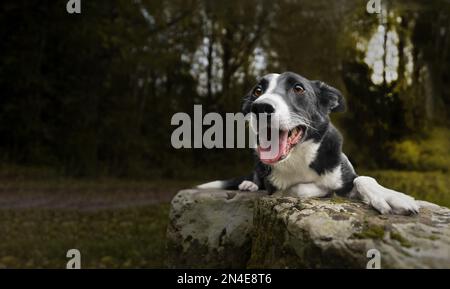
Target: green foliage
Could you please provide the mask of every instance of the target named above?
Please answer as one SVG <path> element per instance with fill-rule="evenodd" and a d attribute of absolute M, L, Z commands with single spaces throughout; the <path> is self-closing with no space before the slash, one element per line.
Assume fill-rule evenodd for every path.
<path fill-rule="evenodd" d="M 360 162 L 365 160 L 364 166 L 374 168 L 385 168 L 393 166 L 386 151 L 388 144 L 393 144 L 394 159 L 401 168 L 422 169 L 424 161 L 422 152 L 411 139 L 421 138 L 428 129 L 438 124 L 448 127 L 447 98 L 448 90 L 445 83 L 448 79 L 448 71 L 443 64 L 449 62 L 449 46 L 438 40 L 443 36 L 432 32 L 439 27 L 445 30 L 450 24 L 447 16 L 450 11 L 450 5 L 435 1 L 422 2 L 418 1 L 395 1 L 384 6 L 387 11 L 386 15 L 381 17 L 368 17 L 365 7 L 361 6 L 353 10 L 345 20 L 346 33 L 341 34 L 341 44 L 353 57 L 348 56 L 343 59 L 342 75 L 348 95 L 349 112 L 342 123 L 355 145 L 350 155 Z M 374 66 L 368 64 L 367 59 L 373 58 L 382 67 L 388 67 L 389 54 L 395 55 L 398 66 L 395 79 L 389 78 L 386 68 L 376 73 L 378 81 L 374 81 Z M 376 59 L 374 51 L 368 51 L 369 44 L 378 46 L 385 54 Z M 392 51 L 388 41 L 390 32 L 396 34 L 396 49 Z M 442 169 L 442 163 L 436 164 L 436 160 L 430 160 L 430 169 Z M 369 154 L 372 159 L 365 162 Z M 355 27 L 355 22 L 361 24 Z M 431 19 L 441 19 L 436 21 Z"/>
<path fill-rule="evenodd" d="M 400 171 L 364 171 L 359 173 L 362 175 L 368 175 L 374 177 L 382 185 L 407 194 L 421 200 L 424 200 L 438 204 L 443 206 L 450 207 L 450 176 L 448 172 L 444 173 L 439 171 L 435 172 L 422 172 Z"/>
<path fill-rule="evenodd" d="M 420 155 L 420 149 L 419 145 L 414 142 L 410 140 L 406 140 L 392 144 L 392 158 L 403 167 L 415 168 L 419 167 L 418 166 Z"/>
<path fill-rule="evenodd" d="M 432 130 L 430 134 L 426 138 L 417 140 L 409 139 L 393 143 L 391 146 L 391 156 L 398 166 L 404 169 L 423 170 L 441 170 L 446 172 L 450 172 L 450 130 L 443 128 L 437 128 Z"/>
<path fill-rule="evenodd" d="M 375 86 L 370 81 L 370 68 L 361 63 L 362 53 L 355 48 L 359 40 L 368 40 L 378 27 L 378 15 L 368 15 L 364 6 L 354 1 L 272 1 L 140 0 L 87 1 L 83 4 L 82 15 L 67 15 L 62 1 L 19 1 L 5 0 L 0 8 L 0 33 L 3 37 L 0 49 L 0 162 L 51 168 L 59 175 L 96 176 L 110 175 L 124 177 L 159 178 L 192 177 L 192 168 L 210 170 L 205 164 L 214 159 L 235 166 L 246 156 L 240 152 L 229 153 L 222 150 L 175 150 L 170 146 L 171 116 L 180 111 L 191 113 L 193 104 L 202 103 L 205 112 L 214 111 L 221 113 L 239 111 L 241 98 L 252 86 L 256 77 L 269 71 L 293 70 L 311 79 L 321 79 L 342 90 L 348 99 L 349 111 L 345 118 L 333 116 L 354 143 L 350 155 L 357 160 L 372 158 L 363 165 L 377 168 L 390 166 L 388 155 L 384 153 L 386 145 L 421 136 L 425 126 L 437 122 L 447 127 L 448 87 L 449 33 L 440 33 L 448 27 L 450 6 L 439 1 L 397 1 L 389 6 L 389 26 L 395 27 L 399 33 L 399 76 L 405 68 L 404 46 L 409 39 L 413 45 L 413 85 L 407 87 L 404 77 L 391 85 Z M 434 155 L 426 158 L 427 153 L 421 147 L 419 161 L 415 160 L 412 143 L 394 145 L 399 166 L 441 168 L 446 165 Z M 266 65 L 255 72 L 255 48 L 264 51 Z M 200 81 L 207 92 L 199 93 Z M 204 70 L 201 82 L 198 69 Z M 403 162 L 401 153 L 407 154 Z"/>

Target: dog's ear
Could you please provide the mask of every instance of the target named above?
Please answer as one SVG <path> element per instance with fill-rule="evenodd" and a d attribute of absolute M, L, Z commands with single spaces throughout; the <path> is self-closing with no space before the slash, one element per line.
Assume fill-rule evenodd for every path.
<path fill-rule="evenodd" d="M 326 109 L 327 112 L 344 112 L 346 108 L 345 100 L 341 92 L 337 89 L 321 81 L 313 81 L 313 85 L 315 86 L 316 94 L 319 99 L 319 105 Z"/>

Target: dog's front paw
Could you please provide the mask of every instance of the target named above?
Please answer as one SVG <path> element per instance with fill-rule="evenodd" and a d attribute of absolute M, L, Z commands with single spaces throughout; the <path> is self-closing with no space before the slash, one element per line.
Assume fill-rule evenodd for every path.
<path fill-rule="evenodd" d="M 390 214 L 407 215 L 418 214 L 420 206 L 418 204 L 414 199 L 402 193 L 392 191 L 392 192 L 379 196 L 375 196 L 371 198 L 366 203 L 372 206 L 378 211 L 382 214 Z"/>
<path fill-rule="evenodd" d="M 250 181 L 244 181 L 238 186 L 239 190 L 244 191 L 257 191 L 259 188 L 256 184 Z"/>
<path fill-rule="evenodd" d="M 418 214 L 420 208 L 419 204 L 415 200 L 415 199 L 405 194 L 395 191 L 389 189 L 385 189 L 386 191 L 384 196 L 385 200 L 391 209 L 390 213 L 394 214 L 405 215 Z"/>
<path fill-rule="evenodd" d="M 388 214 L 409 215 L 418 213 L 420 207 L 416 201 L 411 197 L 407 195 L 384 187 L 378 184 L 373 178 L 367 177 L 359 177 L 355 179 L 355 185 L 363 201 L 373 207 L 382 214 Z"/>

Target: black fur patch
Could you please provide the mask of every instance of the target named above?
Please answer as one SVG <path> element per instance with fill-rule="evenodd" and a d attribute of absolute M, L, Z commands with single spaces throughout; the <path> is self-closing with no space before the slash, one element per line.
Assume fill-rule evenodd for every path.
<path fill-rule="evenodd" d="M 348 195 L 352 190 L 354 186 L 353 182 L 356 177 L 358 176 L 355 172 L 352 165 L 344 154 L 342 154 L 341 157 L 342 161 L 341 162 L 341 172 L 343 187 L 338 190 L 335 191 L 335 193 L 341 196 L 348 196 Z"/>
<path fill-rule="evenodd" d="M 332 171 L 334 169 L 341 163 L 341 157 L 342 137 L 335 127 L 330 124 L 325 135 L 323 137 L 315 159 L 309 166 L 316 171 L 320 175 L 326 172 Z"/>

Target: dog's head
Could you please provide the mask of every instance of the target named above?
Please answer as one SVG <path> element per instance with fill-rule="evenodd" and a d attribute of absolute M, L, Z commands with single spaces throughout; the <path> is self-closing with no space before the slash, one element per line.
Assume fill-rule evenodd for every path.
<path fill-rule="evenodd" d="M 269 115 L 277 120 L 279 134 L 278 147 L 277 153 L 269 158 L 262 157 L 260 143 L 261 139 L 258 134 L 258 144 L 257 151 L 262 162 L 270 165 L 275 164 L 286 159 L 293 148 L 298 144 L 311 138 L 320 139 L 325 132 L 329 122 L 329 113 L 334 112 L 345 111 L 345 104 L 344 99 L 340 91 L 320 81 L 313 81 L 292 72 L 286 72 L 281 74 L 270 74 L 263 76 L 252 89 L 244 98 L 242 109 L 244 114 L 253 113 L 260 115 Z"/>

